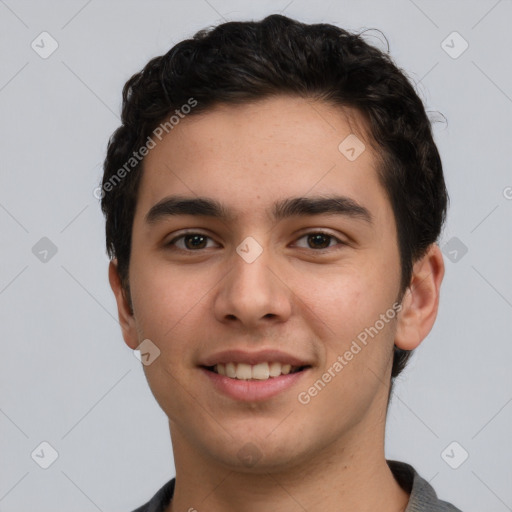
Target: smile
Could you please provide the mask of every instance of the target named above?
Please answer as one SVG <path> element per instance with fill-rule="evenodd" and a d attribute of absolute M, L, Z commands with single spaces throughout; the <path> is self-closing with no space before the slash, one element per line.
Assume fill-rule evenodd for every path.
<path fill-rule="evenodd" d="M 289 365 L 281 365 L 281 363 L 260 363 L 253 365 L 242 363 L 229 363 L 223 364 L 219 363 L 212 367 L 199 367 L 207 378 L 215 391 L 234 400 L 242 402 L 259 402 L 270 399 L 298 385 L 300 380 L 312 370 L 310 366 L 297 367 L 293 368 Z M 222 375 L 218 370 L 229 372 L 234 376 Z M 272 369 L 273 376 L 269 375 Z"/>
<path fill-rule="evenodd" d="M 253 365 L 242 363 L 230 362 L 226 364 L 220 363 L 206 369 L 223 376 L 226 376 L 232 379 L 245 380 L 266 380 L 284 375 L 292 374 L 300 371 L 306 368 L 306 366 L 292 366 L 289 364 L 282 364 L 279 362 L 264 362 Z"/>

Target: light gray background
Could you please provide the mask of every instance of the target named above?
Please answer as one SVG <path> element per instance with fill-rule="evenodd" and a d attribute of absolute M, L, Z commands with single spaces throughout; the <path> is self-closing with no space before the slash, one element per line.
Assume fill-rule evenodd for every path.
<path fill-rule="evenodd" d="M 108 284 L 103 219 L 93 192 L 99 181 L 108 138 L 118 125 L 122 85 L 150 59 L 201 28 L 227 20 L 257 19 L 279 11 L 305 22 L 331 22 L 350 30 L 378 28 L 387 36 L 392 56 L 415 82 L 428 110 L 444 113 L 449 123 L 435 123 L 435 136 L 443 161 L 452 205 L 441 243 L 459 244 L 455 263 L 447 257 L 438 322 L 398 381 L 388 418 L 387 457 L 409 462 L 433 484 L 438 494 L 467 512 L 512 510 L 511 420 L 512 402 L 512 276 L 510 119 L 512 112 L 511 32 L 512 4 L 511 0 L 461 1 L 229 1 L 225 0 L 73 2 L 0 0 L 0 165 L 1 179 L 0 198 L 1 260 L 0 277 L 1 348 L 0 369 L 0 510 L 5 512 L 48 511 L 129 511 L 145 502 L 174 472 L 167 420 L 149 391 L 140 363 L 122 340 L 113 296 Z M 47 469 L 42 469 L 30 456 L 43 440 L 55 448 L 59 458 Z M 448 56 L 441 43 L 456 30 L 470 46 L 458 59 Z M 58 42 L 58 49 L 45 60 L 30 45 L 45 30 Z M 44 236 L 57 246 L 57 254 L 42 263 L 31 249 Z M 371 31 L 366 39 L 382 49 L 386 46 L 378 32 Z M 447 459 L 440 454 L 454 441 L 458 443 Z M 449 467 L 461 462 L 464 449 L 470 457 L 456 469 Z M 461 40 L 445 43 L 460 49 Z"/>

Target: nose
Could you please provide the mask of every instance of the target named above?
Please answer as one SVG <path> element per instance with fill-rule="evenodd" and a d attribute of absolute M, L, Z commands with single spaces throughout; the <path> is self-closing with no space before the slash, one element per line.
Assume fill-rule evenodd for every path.
<path fill-rule="evenodd" d="M 249 263 L 245 260 L 235 251 L 229 263 L 230 268 L 225 278 L 221 281 L 219 291 L 215 298 L 214 309 L 215 316 L 219 322 L 238 325 L 242 328 L 252 329 L 286 321 L 290 316 L 292 308 L 292 292 L 278 268 L 277 262 L 271 258 L 270 250 L 264 249 L 257 259 Z"/>

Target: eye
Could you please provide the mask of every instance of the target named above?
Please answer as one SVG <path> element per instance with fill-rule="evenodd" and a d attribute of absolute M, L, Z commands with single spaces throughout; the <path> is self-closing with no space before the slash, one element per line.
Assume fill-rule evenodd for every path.
<path fill-rule="evenodd" d="M 165 245 L 168 246 L 175 246 L 179 249 L 186 251 L 193 251 L 198 249 L 202 249 L 206 248 L 205 241 L 212 238 L 202 233 L 190 232 L 181 235 L 173 239 Z M 184 244 L 177 244 L 178 241 Z"/>
<path fill-rule="evenodd" d="M 186 252 L 197 252 L 198 250 L 205 249 L 212 246 L 207 246 L 207 240 L 212 240 L 210 237 L 202 233 L 196 232 L 189 232 L 176 237 L 166 244 L 166 247 L 175 247 Z M 296 240 L 307 239 L 308 247 L 303 248 L 315 249 L 319 251 L 327 249 L 334 246 L 330 243 L 334 241 L 338 242 L 338 245 L 346 245 L 345 243 L 327 232 L 318 231 L 307 233 Z"/>
<path fill-rule="evenodd" d="M 305 248 L 310 248 L 320 250 L 327 249 L 332 246 L 330 244 L 331 241 L 337 241 L 338 244 L 345 245 L 345 243 L 332 235 L 326 232 L 318 231 L 320 232 L 311 232 L 304 235 L 297 240 L 300 240 L 306 238 L 309 246 Z"/>

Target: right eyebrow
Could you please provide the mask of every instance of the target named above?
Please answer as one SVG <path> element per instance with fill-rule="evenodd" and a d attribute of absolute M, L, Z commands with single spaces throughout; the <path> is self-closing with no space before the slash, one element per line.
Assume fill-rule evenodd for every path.
<path fill-rule="evenodd" d="M 224 220 L 234 220 L 233 215 L 225 209 L 221 203 L 211 198 L 202 197 L 196 198 L 192 198 L 181 196 L 169 196 L 160 201 L 150 209 L 145 218 L 147 223 L 152 224 L 170 216 L 187 215 L 212 217 Z"/>

